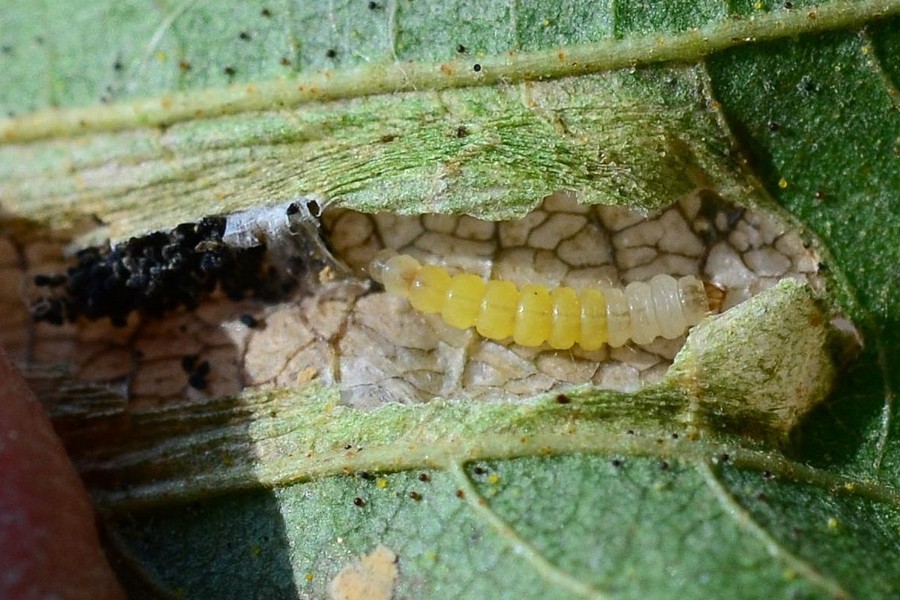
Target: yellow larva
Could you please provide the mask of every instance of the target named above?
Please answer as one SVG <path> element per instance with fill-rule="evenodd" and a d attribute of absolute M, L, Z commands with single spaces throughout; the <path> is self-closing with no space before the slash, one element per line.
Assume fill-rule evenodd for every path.
<path fill-rule="evenodd" d="M 423 265 L 413 257 L 386 250 L 379 253 L 370 264 L 369 273 L 373 279 L 383 284 L 387 292 L 408 298 L 413 308 L 425 313 L 440 313 L 445 322 L 456 328 L 474 327 L 482 337 L 499 340 L 511 337 L 518 345 L 534 347 L 546 342 L 555 349 L 567 349 L 578 343 L 584 350 L 596 350 L 605 343 L 618 348 L 630 340 L 644 345 L 659 337 L 675 339 L 709 313 L 711 301 L 715 305 L 719 298 L 696 277 L 686 276 L 677 280 L 667 275 L 657 275 L 648 282 L 633 282 L 623 290 L 612 288 L 588 288 L 579 292 L 568 286 L 550 290 L 543 286 L 525 285 L 520 289 L 512 282 L 500 280 L 483 281 L 480 277 L 464 273 L 451 276 L 445 269 L 430 265 Z"/>

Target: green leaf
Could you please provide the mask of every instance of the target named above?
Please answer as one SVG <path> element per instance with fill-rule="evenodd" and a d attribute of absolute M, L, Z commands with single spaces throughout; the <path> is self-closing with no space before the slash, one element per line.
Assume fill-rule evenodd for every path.
<path fill-rule="evenodd" d="M 112 3 L 3 6 L 0 61 L 6 77 L 0 103 L 10 117 L 0 122 L 0 199 L 3 221 L 25 243 L 59 235 L 120 239 L 217 214 L 314 194 L 363 212 L 471 214 L 491 220 L 521 216 L 558 188 L 574 190 L 581 201 L 644 208 L 665 206 L 695 187 L 708 187 L 737 204 L 773 211 L 772 199 L 816 237 L 828 278 L 828 299 L 853 320 L 866 346 L 825 403 L 832 367 L 822 309 L 804 287 L 786 282 L 695 331 L 664 383 L 630 395 L 584 388 L 518 403 L 446 401 L 365 411 L 341 406 L 335 389 L 324 384 L 183 405 L 124 405 L 113 393 L 72 394 L 72 380 L 34 379 L 104 515 L 111 548 L 135 591 L 196 597 L 355 597 L 352 584 L 386 577 L 395 597 L 780 597 L 889 598 L 900 590 L 900 494 L 895 392 L 900 371 L 899 206 L 897 82 L 900 75 L 900 3 L 885 1 L 802 3 L 491 3 L 363 2 L 334 5 L 215 3 L 188 0 L 172 5 Z"/>

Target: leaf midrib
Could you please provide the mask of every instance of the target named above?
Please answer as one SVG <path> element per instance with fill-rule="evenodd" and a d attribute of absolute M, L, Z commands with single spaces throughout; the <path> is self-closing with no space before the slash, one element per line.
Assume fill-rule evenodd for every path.
<path fill-rule="evenodd" d="M 176 473 L 122 488 L 94 490 L 95 499 L 108 508 L 127 510 L 155 504 L 160 497 L 188 499 L 208 493 L 211 488 L 221 492 L 267 486 L 284 486 L 347 473 L 404 471 L 424 468 L 451 469 L 453 465 L 485 460 L 505 460 L 533 456 L 555 456 L 573 454 L 588 454 L 619 457 L 647 458 L 760 472 L 785 481 L 806 484 L 840 494 L 900 507 L 900 491 L 884 482 L 843 475 L 797 462 L 776 451 L 743 447 L 718 439 L 702 440 L 670 439 L 662 429 L 646 428 L 640 433 L 628 434 L 606 431 L 586 423 L 576 432 L 548 432 L 524 436 L 519 432 L 495 434 L 488 439 L 459 438 L 441 443 L 415 441 L 416 433 L 407 431 L 391 440 L 373 444 L 359 439 L 363 452 L 353 452 L 340 448 L 316 451 L 311 447 L 297 447 L 277 461 L 262 461 L 263 468 L 237 464 L 209 478 L 200 473 Z M 183 477 L 191 478 L 193 485 L 186 487 L 177 483 Z M 82 469 L 89 469 L 88 462 L 79 461 Z"/>
<path fill-rule="evenodd" d="M 900 0 L 865 0 L 860 2 L 836 1 L 820 7 L 786 10 L 726 20 L 713 25 L 668 36 L 650 35 L 611 40 L 590 44 L 530 52 L 513 52 L 471 60 L 451 60 L 438 63 L 393 63 L 309 74 L 299 79 L 281 79 L 189 91 L 106 105 L 96 105 L 80 108 L 43 110 L 31 114 L 0 120 L 0 143 L 20 143 L 49 138 L 125 130 L 150 126 L 166 126 L 189 120 L 211 118 L 280 107 L 289 108 L 315 102 L 330 101 L 387 93 L 509 84 L 530 80 L 553 79 L 663 62 L 693 62 L 713 53 L 737 46 L 862 25 L 875 19 L 900 14 Z M 477 72 L 472 68 L 476 61 L 481 68 Z"/>

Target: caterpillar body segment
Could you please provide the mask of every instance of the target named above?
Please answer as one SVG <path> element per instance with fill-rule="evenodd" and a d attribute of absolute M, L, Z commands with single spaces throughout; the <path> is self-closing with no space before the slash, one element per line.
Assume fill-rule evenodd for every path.
<path fill-rule="evenodd" d="M 599 290 L 595 288 L 587 288 L 580 293 L 579 298 L 581 305 L 581 336 L 579 342 L 582 348 L 587 351 L 597 350 L 608 342 L 608 324 L 606 296 Z"/>
<path fill-rule="evenodd" d="M 644 345 L 659 337 L 674 339 L 696 324 L 721 302 L 721 290 L 688 275 L 677 279 L 667 275 L 657 275 L 648 282 L 634 282 L 623 288 L 587 288 L 579 292 L 570 287 L 559 287 L 551 290 L 544 286 L 525 285 L 520 288 L 510 281 L 498 280 L 485 281 L 473 274 L 462 273 L 451 276 L 445 269 L 431 265 L 423 265 L 413 257 L 385 249 L 373 259 L 369 269 L 370 277 L 384 285 L 386 292 L 408 298 L 413 308 L 425 313 L 439 313 L 446 323 L 457 328 L 474 327 L 482 337 L 498 340 L 511 337 L 518 345 L 532 347 L 547 343 L 555 349 L 567 349 L 578 343 L 584 350 L 596 350 L 605 343 L 618 348 L 630 340 Z"/>
<path fill-rule="evenodd" d="M 623 291 L 616 288 L 610 288 L 602 290 L 606 297 L 607 311 L 607 331 L 608 339 L 607 343 L 612 347 L 622 347 L 632 336 L 632 324 L 627 299 Z"/>
<path fill-rule="evenodd" d="M 475 327 L 477 331 L 482 337 L 499 340 L 512 336 L 517 319 L 517 311 L 519 299 L 519 293 L 515 284 L 509 281 L 499 280 L 488 280 L 486 285 Z"/>

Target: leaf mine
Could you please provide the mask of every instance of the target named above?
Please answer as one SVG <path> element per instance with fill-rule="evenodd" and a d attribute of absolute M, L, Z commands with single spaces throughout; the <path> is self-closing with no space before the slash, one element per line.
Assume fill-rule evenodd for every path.
<path fill-rule="evenodd" d="M 701 364 L 693 378 L 725 390 L 752 355 L 733 351 L 744 347 L 781 358 L 787 341 L 761 343 L 752 326 L 760 324 L 775 332 L 794 336 L 789 317 L 813 319 L 812 299 L 779 300 L 761 311 L 769 318 L 730 326 L 730 310 L 787 278 L 821 290 L 817 256 L 797 231 L 767 212 L 734 206 L 710 191 L 701 189 L 652 214 L 620 207 L 581 205 L 571 191 L 554 193 L 522 219 L 494 222 L 468 216 L 368 214 L 334 206 L 323 213 L 321 234 L 332 252 L 324 249 L 314 228 L 284 234 L 285 242 L 276 242 L 280 216 L 267 224 L 265 217 L 237 216 L 229 221 L 228 232 L 252 226 L 286 264 L 290 247 L 313 267 L 292 300 L 265 307 L 246 299 L 235 304 L 216 292 L 192 311 L 180 310 L 157 320 L 133 312 L 123 328 L 111 328 L 103 321 L 81 321 L 61 328 L 40 324 L 32 329 L 17 289 L 34 296 L 30 282 L 37 273 L 59 273 L 65 270 L 60 241 L 48 239 L 21 249 L 7 238 L 2 257 L 6 314 L 11 325 L 4 330 L 6 346 L 33 365 L 61 366 L 78 388 L 102 388 L 135 406 L 236 395 L 249 389 L 303 387 L 311 381 L 338 388 L 345 405 L 369 411 L 389 402 L 416 403 L 442 398 L 488 401 L 523 399 L 581 384 L 627 393 L 674 379 L 666 374 L 674 359 L 684 379 L 687 358 L 676 359 L 685 337 L 595 350 L 522 347 L 509 340 L 494 341 L 446 325 L 438 316 L 418 314 L 405 300 L 382 292 L 364 272 L 374 254 L 386 246 L 410 254 L 427 263 L 488 278 L 552 287 L 564 285 L 579 289 L 600 284 L 620 286 L 660 274 L 693 275 L 724 288 L 723 314 L 698 327 L 689 351 Z M 806 409 L 758 405 L 756 411 L 776 413 L 777 428 L 783 435 Z M 831 379 L 826 358 L 808 376 L 824 375 L 822 387 L 797 396 L 799 404 L 822 399 Z M 743 393 L 757 397 L 750 383 L 727 396 L 735 415 L 742 412 Z M 249 234 L 243 245 L 262 242 Z M 821 338 L 824 329 L 812 329 Z"/>
<path fill-rule="evenodd" d="M 29 323 L 27 306 L 37 293 L 34 276 L 65 273 L 67 237 L 39 231 L 0 239 L 2 342 L 21 363 L 51 414 L 80 471 L 99 504 L 118 508 L 263 485 L 284 485 L 332 474 L 446 466 L 484 458 L 627 451 L 649 455 L 685 452 L 693 461 L 734 433 L 751 446 L 761 439 L 781 444 L 807 412 L 828 393 L 834 369 L 826 343 L 827 319 L 808 291 L 822 292 L 818 255 L 797 229 L 762 209 L 737 206 L 702 188 L 657 211 L 581 203 L 572 192 L 552 193 L 521 219 L 492 221 L 466 215 L 366 213 L 335 204 L 325 208 L 320 231 L 306 227 L 278 238 L 279 215 L 265 209 L 231 219 L 243 243 L 280 239 L 276 253 L 289 271 L 293 258 L 308 266 L 294 296 L 267 306 L 248 298 L 236 302 L 215 291 L 192 311 L 181 309 L 157 319 L 132 311 L 122 328 L 83 319 L 60 327 Z M 412 310 L 404 299 L 384 293 L 364 272 L 374 253 L 388 246 L 446 268 L 522 284 L 588 286 L 601 282 L 619 286 L 658 274 L 695 275 L 725 288 L 724 313 L 700 324 L 684 338 L 592 351 L 521 347 L 507 341 L 493 342 Z M 658 432 L 675 429 L 688 446 L 658 446 Z M 793 353 L 795 341 L 806 351 Z"/>
<path fill-rule="evenodd" d="M 710 192 L 698 192 L 651 216 L 619 207 L 580 205 L 572 194 L 563 192 L 549 196 L 541 206 L 520 220 L 495 223 L 466 216 L 438 215 L 407 217 L 388 214 L 367 215 L 339 209 L 325 213 L 323 220 L 336 256 L 361 273 L 378 250 L 386 246 L 455 272 L 473 273 L 483 277 L 551 287 L 565 285 L 579 289 L 600 283 L 615 286 L 649 279 L 656 274 L 695 275 L 725 288 L 724 311 L 769 288 L 782 278 L 794 278 L 820 287 L 817 258 L 798 234 L 770 215 L 730 205 Z M 376 359 L 368 369 L 353 369 L 351 377 L 340 379 L 346 402 L 356 406 L 372 406 L 372 388 L 390 389 L 394 397 L 409 401 L 426 400 L 431 396 L 489 399 L 524 397 L 587 381 L 600 388 L 629 392 L 660 381 L 685 340 L 656 340 L 648 344 L 587 351 L 577 348 L 560 352 L 547 347 L 525 348 L 504 340 L 498 342 L 482 339 L 472 330 L 459 331 L 445 325 L 438 316 L 417 314 L 404 300 L 376 292 L 360 298 L 346 331 L 342 356 L 355 355 L 365 348 L 391 348 L 382 360 Z"/>

